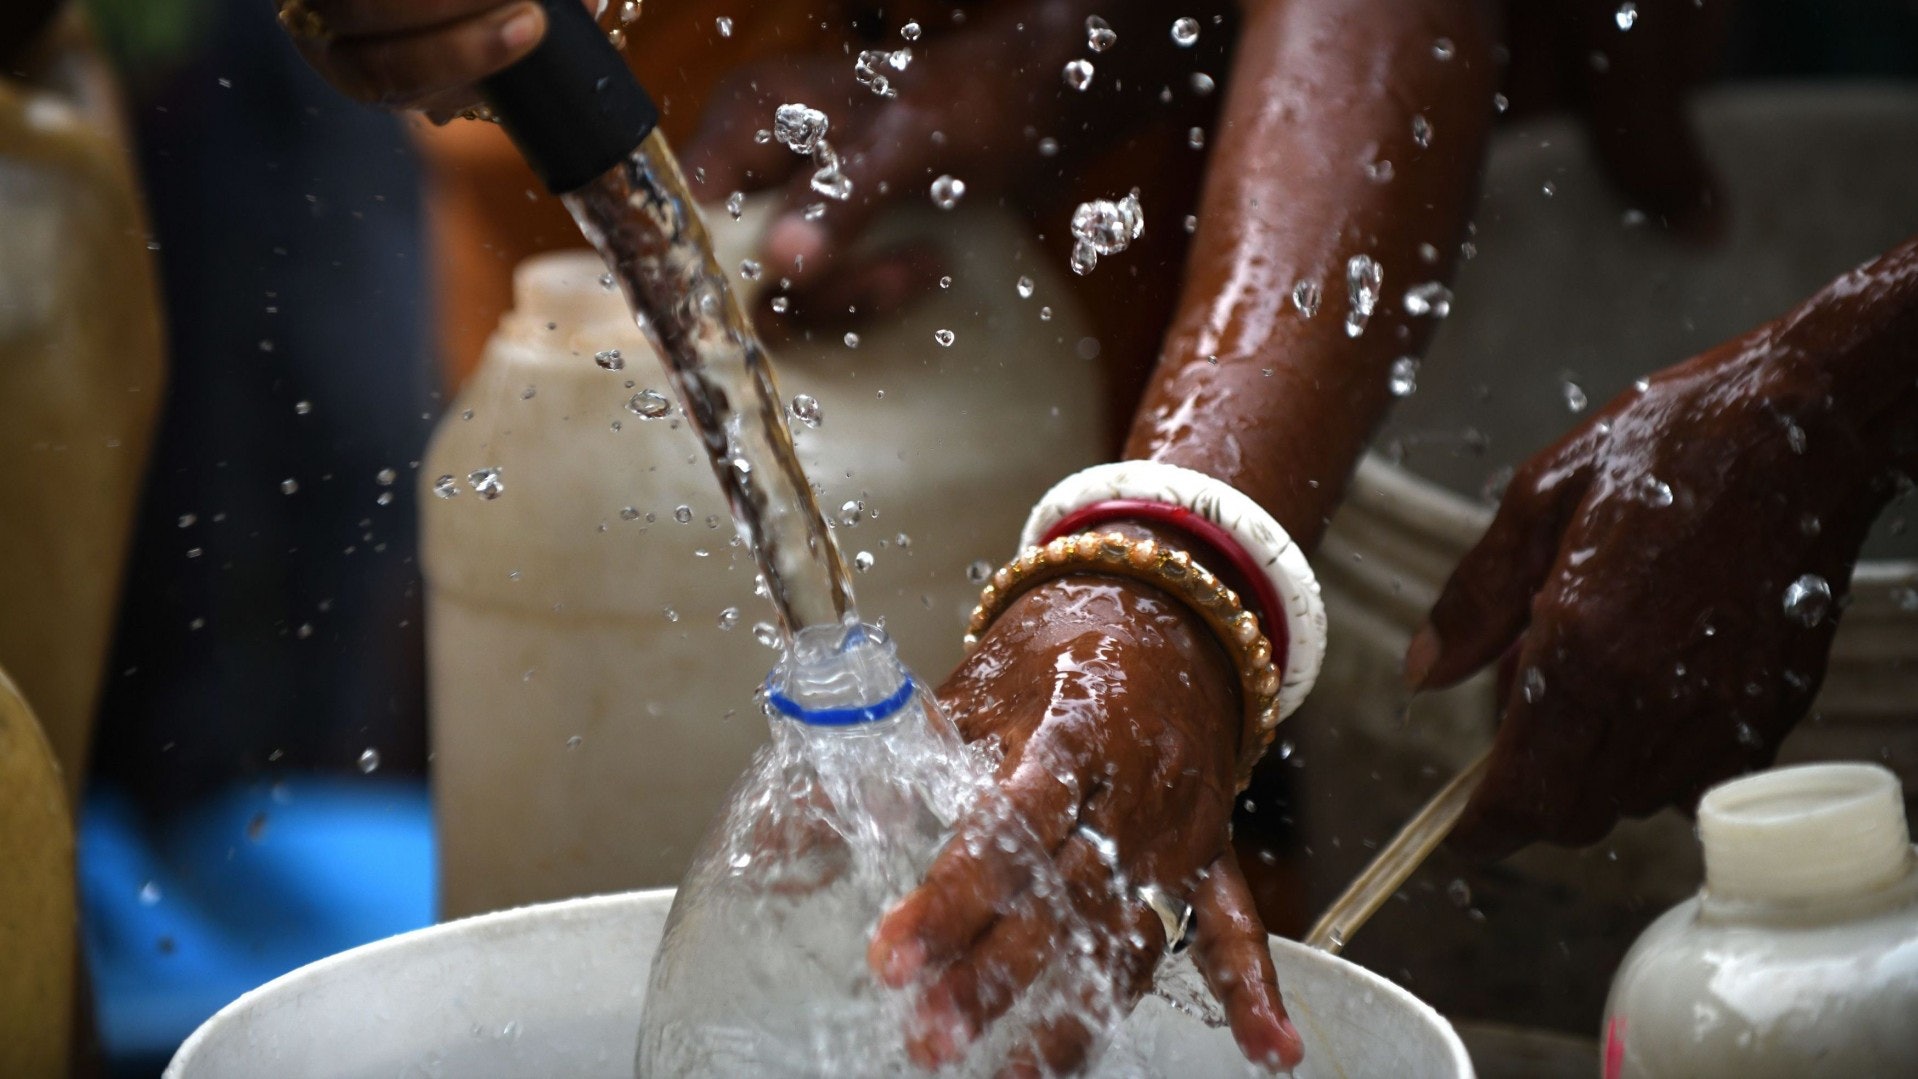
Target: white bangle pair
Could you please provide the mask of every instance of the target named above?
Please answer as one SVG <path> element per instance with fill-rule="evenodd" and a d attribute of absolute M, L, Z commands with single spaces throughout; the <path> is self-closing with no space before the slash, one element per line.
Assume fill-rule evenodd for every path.
<path fill-rule="evenodd" d="M 1225 531 L 1263 572 L 1283 609 L 1263 612 L 1268 619 L 1283 619 L 1286 648 L 1273 723 L 1292 714 L 1304 700 L 1316 681 L 1326 651 L 1327 621 L 1319 584 L 1301 549 L 1278 522 L 1250 497 L 1212 476 L 1163 462 L 1132 460 L 1094 466 L 1063 479 L 1044 495 L 1031 512 L 1020 537 L 1021 549 L 1039 545 L 1061 524 L 1087 508 L 1113 501 L 1145 501 L 1184 508 Z"/>

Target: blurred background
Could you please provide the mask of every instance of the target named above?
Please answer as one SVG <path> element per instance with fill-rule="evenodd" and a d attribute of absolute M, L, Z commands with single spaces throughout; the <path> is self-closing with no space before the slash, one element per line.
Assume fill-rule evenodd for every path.
<path fill-rule="evenodd" d="M 114 1076 L 155 1076 L 186 1033 L 235 996 L 310 960 L 454 914 L 675 879 L 687 839 L 631 862 L 594 855 L 625 827 L 617 809 L 567 810 L 603 822 L 569 829 L 578 852 L 518 859 L 537 827 L 467 815 L 464 833 L 433 807 L 486 804 L 530 821 L 573 783 L 619 798 L 643 736 L 678 719 L 726 732 L 715 770 L 733 768 L 758 735 L 743 694 L 771 656 L 749 639 L 751 588 L 703 478 L 635 482 L 590 506 L 581 533 L 623 528 L 636 565 L 666 541 L 675 509 L 690 504 L 694 530 L 670 538 L 716 573 L 680 602 L 658 581 L 627 609 L 640 637 L 578 640 L 581 654 L 616 663 L 623 640 L 659 641 L 743 674 L 711 701 L 676 698 L 669 668 L 585 712 L 549 701 L 494 719 L 434 714 L 433 734 L 464 729 L 504 759 L 480 761 L 429 738 L 428 686 L 483 688 L 492 697 L 561 682 L 559 659 L 527 659 L 490 620 L 430 661 L 421 515 L 439 513 L 450 545 L 482 502 L 466 473 L 496 462 L 516 425 L 531 431 L 562 383 L 525 381 L 500 352 L 498 384 L 473 381 L 508 310 L 581 285 L 513 284 L 528 256 L 580 246 L 576 232 L 490 125 L 393 116 L 345 101 L 304 65 L 263 0 L 93 0 L 68 6 L 10 56 L 0 94 L 0 362 L 0 453 L 0 663 L 20 692 L 0 684 L 1 755 L 25 754 L 35 711 L 60 777 L 19 781 L 51 822 L 71 810 L 82 943 L 70 974 L 13 991 L 72 1018 L 80 1068 Z M 1137 272 L 1094 293 L 1062 274 L 1063 253 L 1001 221 L 949 258 L 1018 261 L 1041 278 L 1049 326 L 1026 317 L 1027 352 L 1080 379 L 1081 412 L 1057 418 L 1072 386 L 1033 398 L 1047 443 L 1022 482 L 1039 490 L 1073 457 L 1100 459 L 1149 359 L 1171 293 Z M 1900 0 L 1824 4 L 1747 0 L 1737 6 L 1719 76 L 1729 85 L 1792 80 L 1884 87 L 1918 76 L 1918 3 Z M 738 66 L 851 40 L 899 17 L 879 9 L 827 25 L 764 6 L 686 2 L 647 8 L 625 29 L 629 59 L 661 93 L 669 137 L 688 138 L 713 87 Z M 1012 532 L 991 520 L 939 549 L 877 465 L 868 477 L 827 474 L 831 507 L 860 503 L 841 539 L 881 556 L 873 591 L 899 620 L 928 610 L 922 671 L 951 661 L 971 564 L 999 557 Z M 1262 899 L 1295 929 L 1316 897 L 1344 881 L 1336 867 L 1307 889 L 1297 783 L 1325 745 L 1271 770 L 1246 811 L 1269 872 Z M 443 555 L 472 606 L 506 609 L 539 591 L 541 555 L 505 542 L 503 561 Z M 58 927 L 61 824 L 46 823 L 0 839 Z M 984 342 L 1014 296 L 996 281 L 990 299 L 919 298 L 941 321 Z M 443 469 L 463 494 L 429 506 L 442 469 L 422 462 L 441 423 L 484 432 Z M 1200 154 L 1154 178 L 1158 221 L 1189 213 Z M 1184 238 L 1168 227 L 1135 256 L 1139 266 L 1176 272 Z M 1145 169 L 1130 143 L 1075 165 L 1087 179 Z M 849 376 L 807 367 L 808 333 L 790 338 L 800 384 Z M 631 387 L 607 384 L 591 426 L 603 431 Z M 1081 186 L 1009 218 L 1059 219 Z M 542 486 L 509 467 L 502 504 Z M 1203 63 L 1223 77 L 1230 36 L 1217 34 Z M 1209 122 L 1213 100 L 1168 127 Z M 727 604 L 746 606 L 741 629 L 725 624 Z"/>

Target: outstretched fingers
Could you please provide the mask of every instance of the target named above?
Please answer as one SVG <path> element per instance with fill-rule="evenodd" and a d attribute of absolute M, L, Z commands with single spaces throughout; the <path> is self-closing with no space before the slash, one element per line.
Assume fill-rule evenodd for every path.
<path fill-rule="evenodd" d="M 1002 786 L 1003 795 L 988 795 L 986 809 L 966 821 L 930 867 L 923 882 L 881 918 L 868 951 L 868 965 L 884 984 L 898 988 L 911 982 L 926 966 L 949 962 L 1005 912 L 1030 882 L 1032 859 L 1050 859 L 1063 845 L 1077 820 L 1084 793 L 1079 775 L 1066 767 L 1066 753 L 1040 745 L 1027 747 Z"/>
<path fill-rule="evenodd" d="M 1414 691 L 1453 685 L 1500 656 L 1522 632 L 1528 620 L 1532 598 L 1545 581 L 1558 554 L 1560 538 L 1587 485 L 1586 455 L 1576 442 L 1567 449 L 1527 464 L 1514 478 L 1488 531 L 1459 563 L 1407 650 L 1404 665 L 1405 682 Z"/>

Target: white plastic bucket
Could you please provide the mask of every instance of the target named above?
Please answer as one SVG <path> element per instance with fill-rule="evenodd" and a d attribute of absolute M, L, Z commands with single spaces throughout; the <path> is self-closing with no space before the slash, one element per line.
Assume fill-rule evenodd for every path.
<path fill-rule="evenodd" d="M 165 1073 L 165 1079 L 393 1079 L 565 1076 L 575 1079 L 631 1079 L 647 973 L 673 894 L 662 889 L 544 904 L 452 922 L 387 939 L 313 963 L 247 994 L 223 1009 L 186 1040 Z M 1276 938 L 1272 946 L 1286 1000 L 1307 1047 L 1298 1076 L 1469 1079 L 1473 1072 L 1462 1042 L 1442 1017 L 1409 993 L 1364 968 Z M 1183 1077 L 1245 1073 L 1231 1036 L 1151 996 L 1131 1017 L 1103 1072 L 1115 1075 L 1143 1058 L 1146 1074 Z"/>

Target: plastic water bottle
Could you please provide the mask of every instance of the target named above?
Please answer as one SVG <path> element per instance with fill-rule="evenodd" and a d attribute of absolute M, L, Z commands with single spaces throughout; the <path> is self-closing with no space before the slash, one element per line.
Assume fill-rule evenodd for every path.
<path fill-rule="evenodd" d="M 905 1049 L 913 992 L 884 988 L 869 974 L 866 957 L 871 931 L 885 910 L 914 887 L 964 816 L 976 821 L 998 795 L 985 756 L 967 748 L 879 631 L 858 626 L 806 628 L 767 682 L 763 696 L 773 735 L 738 782 L 679 890 L 651 971 L 636 1068 L 640 1077 L 831 1075 L 897 1075 L 914 1071 Z M 993 841 L 1015 858 L 1033 854 L 1027 866 L 1037 882 L 1025 901 L 1051 903 L 1075 945 L 979 1044 L 959 1071 L 989 1070 L 1024 1029 L 1068 1006 L 1108 1031 L 1118 1016 L 1084 927 L 1074 921 L 1052 865 L 1021 828 L 1001 818 Z"/>

